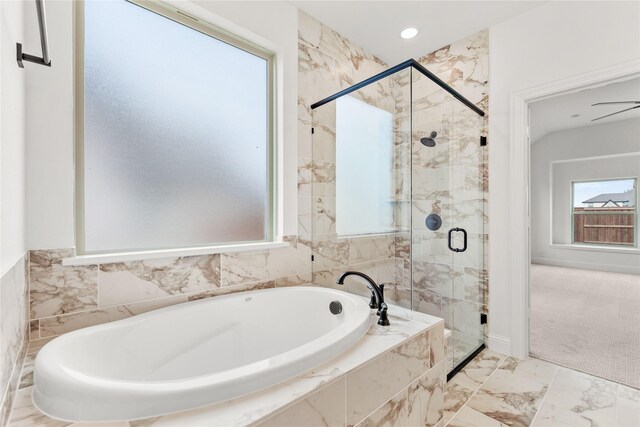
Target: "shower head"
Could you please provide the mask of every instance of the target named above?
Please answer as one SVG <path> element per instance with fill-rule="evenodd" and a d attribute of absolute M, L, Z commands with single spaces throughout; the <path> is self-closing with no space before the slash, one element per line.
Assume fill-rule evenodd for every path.
<path fill-rule="evenodd" d="M 437 137 L 437 133 L 436 131 L 432 131 L 430 135 L 430 137 L 424 137 L 420 139 L 420 142 L 424 145 L 428 147 L 434 147 L 436 144 L 435 138 Z"/>

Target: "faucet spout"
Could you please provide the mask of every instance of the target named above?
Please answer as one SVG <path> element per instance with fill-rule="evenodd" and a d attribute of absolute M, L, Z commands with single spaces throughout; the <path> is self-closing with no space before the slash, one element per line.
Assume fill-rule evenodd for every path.
<path fill-rule="evenodd" d="M 345 278 L 352 275 L 359 277 L 365 280 L 367 288 L 372 292 L 372 296 L 370 304 L 370 307 L 378 309 L 377 314 L 380 318 L 378 322 L 379 325 L 388 326 L 389 322 L 387 314 L 387 305 L 384 300 L 384 285 L 377 285 L 373 279 L 366 274 L 356 271 L 346 271 L 340 275 L 336 281 L 337 284 L 344 285 Z"/>

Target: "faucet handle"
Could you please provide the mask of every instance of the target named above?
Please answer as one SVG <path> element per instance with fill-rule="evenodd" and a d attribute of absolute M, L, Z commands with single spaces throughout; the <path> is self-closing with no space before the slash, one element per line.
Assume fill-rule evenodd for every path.
<path fill-rule="evenodd" d="M 381 285 L 378 285 L 380 293 L 381 300 L 380 302 L 380 306 L 371 308 L 378 308 L 378 310 L 376 314 L 379 316 L 381 315 L 381 311 L 383 307 L 387 307 L 386 306 L 384 298 L 384 284 L 379 284 Z"/>
<path fill-rule="evenodd" d="M 379 316 L 378 325 L 385 326 L 389 326 L 390 322 L 388 318 L 387 310 L 388 310 L 386 303 L 381 303 L 381 308 L 379 312 Z"/>
<path fill-rule="evenodd" d="M 378 307 L 378 306 L 375 295 L 373 292 L 370 298 L 370 300 L 369 307 L 372 309 L 377 309 Z"/>

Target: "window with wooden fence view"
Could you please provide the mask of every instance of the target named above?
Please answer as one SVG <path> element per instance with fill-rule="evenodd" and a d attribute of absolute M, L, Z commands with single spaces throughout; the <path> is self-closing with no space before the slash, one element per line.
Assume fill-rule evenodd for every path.
<path fill-rule="evenodd" d="M 631 179 L 624 179 L 572 182 L 573 205 L 572 220 L 573 243 L 624 246 L 637 246 L 636 221 L 637 214 L 636 193 L 636 178 Z"/>

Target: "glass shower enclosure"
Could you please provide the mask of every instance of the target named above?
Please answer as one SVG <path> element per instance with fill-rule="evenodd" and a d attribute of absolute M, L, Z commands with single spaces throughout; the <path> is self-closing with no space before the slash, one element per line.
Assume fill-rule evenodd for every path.
<path fill-rule="evenodd" d="M 446 370 L 451 376 L 485 345 L 485 308 L 487 281 L 485 249 L 486 245 L 486 161 L 483 112 L 413 59 L 312 104 L 311 235 L 313 282 L 334 288 L 336 276 L 347 269 L 360 271 L 385 284 L 385 296 L 388 301 L 418 311 L 444 318 L 445 328 L 452 333 L 447 342 Z M 369 291 L 353 277 L 344 284 L 347 291 L 367 295 Z"/>

